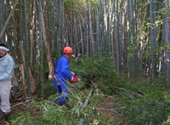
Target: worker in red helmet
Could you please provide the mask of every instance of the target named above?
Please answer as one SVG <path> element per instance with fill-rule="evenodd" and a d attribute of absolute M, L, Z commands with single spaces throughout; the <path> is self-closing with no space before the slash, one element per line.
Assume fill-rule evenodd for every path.
<path fill-rule="evenodd" d="M 53 81 L 54 85 L 56 88 L 58 92 L 60 97 L 58 98 L 60 99 L 55 100 L 55 103 L 61 106 L 66 104 L 66 100 L 68 100 L 69 92 L 68 92 L 66 80 L 70 80 L 71 83 L 77 82 L 78 80 L 74 73 L 70 71 L 69 70 L 70 66 L 69 65 L 69 61 L 68 61 L 72 55 L 73 51 L 71 47 L 65 47 L 64 50 L 64 55 L 56 61 L 55 70 L 54 78 Z"/>

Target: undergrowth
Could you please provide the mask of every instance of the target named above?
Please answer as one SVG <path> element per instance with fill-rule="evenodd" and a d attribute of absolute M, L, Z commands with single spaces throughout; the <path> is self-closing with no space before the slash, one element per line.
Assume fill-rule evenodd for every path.
<path fill-rule="evenodd" d="M 169 106 L 170 98 L 169 100 L 168 94 L 166 91 L 166 86 L 163 84 L 165 83 L 164 79 L 159 78 L 151 82 L 149 81 L 145 81 L 145 83 L 141 84 L 140 85 L 140 81 L 132 82 L 130 80 L 125 84 L 123 88 L 119 88 L 115 89 L 116 93 L 116 102 L 118 107 L 118 112 L 122 114 L 122 115 L 126 117 L 126 122 L 129 124 L 139 124 L 137 125 L 150 124 L 159 125 L 163 123 L 163 121 L 166 121 L 170 111 Z"/>
<path fill-rule="evenodd" d="M 102 59 L 96 56 L 97 57 L 81 57 L 78 61 L 70 60 L 71 71 L 75 72 L 80 80 L 77 83 L 73 84 L 68 83 L 69 92 L 70 94 L 68 103 L 70 107 L 61 107 L 53 104 L 54 100 L 58 98 L 58 95 L 55 90 L 52 81 L 48 84 L 46 84 L 44 92 L 45 92 L 45 96 L 44 100 L 40 100 L 37 98 L 31 100 L 32 104 L 32 110 L 38 109 L 36 113 L 28 112 L 20 113 L 20 115 L 17 119 L 13 119 L 12 123 L 18 125 L 28 125 L 32 124 L 37 125 L 58 125 L 56 124 L 67 125 L 87 124 L 96 125 L 101 125 L 105 124 L 110 125 L 123 125 L 127 124 L 136 125 L 152 124 L 156 125 L 165 124 L 163 125 L 169 124 L 168 117 L 170 117 L 169 110 L 170 97 L 166 91 L 165 80 L 164 78 L 158 78 L 154 80 L 143 80 L 142 82 L 136 78 L 134 79 L 128 79 L 125 77 L 119 76 L 116 74 L 115 67 L 111 60 L 106 59 Z M 102 103 L 108 96 L 114 96 L 115 99 L 114 110 L 113 114 L 116 112 L 117 116 L 116 115 L 112 115 L 108 113 L 108 117 L 97 109 L 97 105 Z M 88 100 L 89 102 L 87 106 L 83 108 L 84 103 L 87 98 L 89 93 L 93 87 L 94 91 L 91 98 Z"/>

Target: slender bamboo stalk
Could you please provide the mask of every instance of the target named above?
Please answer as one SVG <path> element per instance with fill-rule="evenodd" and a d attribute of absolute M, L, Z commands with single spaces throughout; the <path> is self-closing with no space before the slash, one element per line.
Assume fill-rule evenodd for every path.
<path fill-rule="evenodd" d="M 125 18 L 127 11 L 127 5 L 126 1 L 124 1 L 123 10 L 124 10 L 122 16 L 122 24 L 121 22 L 122 26 L 121 33 L 122 31 L 121 35 L 122 33 L 122 41 L 121 39 L 122 43 L 122 63 L 124 66 L 125 68 L 126 66 L 126 60 L 127 60 L 125 56 L 125 20 L 126 22 Z"/>
<path fill-rule="evenodd" d="M 165 67 L 165 75 L 167 83 L 166 82 L 167 85 L 169 89 L 170 87 L 170 52 L 166 51 L 165 52 L 165 61 L 164 59 Z M 164 34 L 164 40 L 166 44 L 169 44 L 170 40 L 170 28 L 169 24 L 170 26 L 170 22 L 168 18 L 168 14 L 167 16 L 164 23 L 164 28 L 165 26 L 164 32 L 165 36 Z M 168 13 L 168 6 L 170 6 L 170 1 L 169 3 L 168 1 L 164 3 L 165 8 Z"/>
<path fill-rule="evenodd" d="M 110 41 L 110 29 L 109 24 L 110 20 L 109 22 L 110 17 L 109 19 L 110 13 L 109 8 L 110 10 L 110 4 L 109 0 L 106 0 L 106 10 L 107 20 L 106 18 L 107 22 L 107 28 L 106 32 L 107 30 L 106 34 L 107 32 L 106 37 L 106 46 L 107 44 L 106 49 L 106 53 L 109 57 L 110 55 L 110 44 L 111 46 Z"/>
<path fill-rule="evenodd" d="M 101 32 L 100 43 L 100 52 L 101 50 L 100 54 L 101 58 L 103 56 L 104 48 L 104 43 L 105 35 L 104 24 L 105 26 L 104 21 L 104 5 L 103 0 L 100 0 L 100 16 L 101 14 L 100 19 L 101 20 L 100 27 Z"/>
<path fill-rule="evenodd" d="M 12 9 L 11 10 L 9 15 L 7 19 L 3 28 L 0 33 L 0 40 L 1 40 L 3 35 L 4 35 L 6 29 L 10 19 L 11 19 L 12 15 L 14 11 L 14 9 L 18 3 L 18 0 L 16 0 L 16 1 Z"/>
<path fill-rule="evenodd" d="M 3 18 L 4 20 L 3 15 L 3 0 L 0 0 L 0 33 L 2 31 L 3 25 Z M 0 39 L 0 43 L 3 43 L 3 39 Z"/>
<path fill-rule="evenodd" d="M 127 23 L 128 37 L 128 48 L 130 45 L 130 4 L 129 6 L 130 0 L 127 0 L 127 10 L 128 16 Z M 129 52 L 127 49 L 127 60 L 128 66 L 127 64 L 128 68 L 128 78 L 130 78 L 130 72 L 131 74 L 130 70 L 130 66 L 131 68 L 130 61 Z"/>
<path fill-rule="evenodd" d="M 44 97 L 44 84 L 43 86 L 44 82 L 44 75 L 43 71 L 44 67 L 44 63 L 43 59 L 44 51 L 43 52 L 44 48 L 43 41 L 43 35 L 42 37 L 43 33 L 42 34 L 43 30 L 42 27 L 43 29 L 43 22 L 42 7 L 41 0 L 38 0 L 37 3 L 38 10 L 39 22 L 39 33 L 40 31 L 39 35 L 39 39 L 40 53 L 40 85 L 41 97 Z"/>
<path fill-rule="evenodd" d="M 89 20 L 89 28 L 90 38 L 90 42 L 92 45 L 91 44 L 92 49 L 92 53 L 96 54 L 94 53 L 96 53 L 95 44 L 95 43 L 93 35 L 93 30 L 92 23 L 91 10 L 91 4 L 90 0 L 87 0 L 88 4 Z"/>
<path fill-rule="evenodd" d="M 115 62 L 115 53 L 114 50 L 115 52 L 114 47 L 114 40 L 113 29 L 114 31 L 113 27 L 114 15 L 113 16 L 114 11 L 112 9 L 111 11 L 110 22 L 109 26 L 110 24 L 110 32 L 111 40 L 111 44 L 112 58 L 114 64 Z M 112 2 L 113 3 L 112 8 L 114 8 L 114 3 Z"/>
<path fill-rule="evenodd" d="M 78 47 L 78 33 L 77 28 L 78 30 L 77 26 L 77 22 L 75 14 L 74 17 L 74 44 L 77 46 L 74 48 L 77 48 L 73 51 L 76 53 L 77 53 Z"/>
<path fill-rule="evenodd" d="M 30 33 L 30 66 L 33 67 L 34 61 L 34 55 L 35 57 L 34 51 L 35 47 L 34 49 L 35 45 L 35 40 L 33 39 L 35 39 L 33 34 L 35 33 L 35 18 L 36 14 L 34 13 L 36 10 L 35 1 L 32 1 L 31 5 L 33 6 L 29 8 L 31 9 L 29 10 L 33 10 L 32 14 L 30 15 L 32 15 L 31 19 L 30 28 L 31 26 Z"/>
<path fill-rule="evenodd" d="M 120 12 L 119 16 L 120 14 L 119 21 L 120 19 L 119 24 L 119 61 L 120 73 L 121 71 L 122 57 L 122 30 L 123 32 L 122 23 L 122 12 L 123 14 L 122 10 L 123 6 L 123 1 L 121 0 L 120 5 L 120 9 L 118 10 L 120 10 L 119 14 Z"/>
<path fill-rule="evenodd" d="M 51 43 L 52 53 L 55 52 L 55 29 L 56 15 L 56 10 L 55 5 L 56 7 L 56 1 L 52 0 L 50 0 L 51 6 L 51 26 L 50 24 L 51 28 Z"/>
<path fill-rule="evenodd" d="M 157 33 L 156 27 L 154 27 L 155 20 L 156 16 L 156 4 L 154 0 L 154 3 L 150 0 L 150 21 L 152 25 L 153 30 L 152 28 L 151 33 L 151 46 L 153 51 L 152 52 L 152 59 L 151 57 L 152 62 L 151 65 L 152 63 L 151 68 L 152 66 L 151 71 L 151 77 L 153 80 L 156 76 L 156 57 L 155 53 L 156 43 L 156 31 Z"/>
<path fill-rule="evenodd" d="M 27 19 L 27 13 L 26 0 L 23 0 L 23 10 L 24 8 L 23 12 L 24 26 L 24 41 L 25 45 L 24 43 L 26 54 L 25 52 L 26 56 L 25 54 L 26 58 L 26 67 L 25 71 L 27 71 L 26 74 L 26 81 L 28 89 L 27 88 L 28 96 L 29 97 L 31 97 L 32 96 L 31 91 L 30 77 L 29 73 L 30 67 L 30 56 L 29 47 L 28 34 Z"/>
<path fill-rule="evenodd" d="M 117 11 L 116 17 L 117 15 L 116 20 L 116 24 L 117 22 L 116 27 L 116 32 L 117 30 L 116 34 L 117 32 L 116 37 L 116 44 L 117 58 L 117 74 L 120 74 L 120 45 L 119 32 L 119 9 L 118 0 L 117 1 L 117 9 L 116 13 Z"/>
<path fill-rule="evenodd" d="M 62 0 L 62 30 L 61 28 L 62 32 L 62 36 L 60 37 L 62 37 L 61 46 L 64 46 L 65 42 L 67 45 L 67 43 L 64 37 L 65 37 L 65 21 L 64 17 L 65 19 L 64 8 L 65 10 L 64 5 L 64 0 Z"/>
<path fill-rule="evenodd" d="M 57 10 L 58 16 L 57 14 L 58 18 L 58 20 L 57 24 L 58 22 L 57 27 L 58 25 L 57 30 L 57 45 L 56 43 L 57 47 L 57 55 L 61 55 L 62 54 L 61 49 L 61 9 L 62 3 L 61 5 L 61 0 L 58 0 L 58 6 Z"/>
<path fill-rule="evenodd" d="M 96 50 L 98 54 L 99 52 L 99 41 L 100 43 L 99 38 L 99 34 L 100 36 L 99 31 L 99 15 L 100 17 L 99 12 L 99 0 L 96 0 L 96 46 L 97 50 Z"/>

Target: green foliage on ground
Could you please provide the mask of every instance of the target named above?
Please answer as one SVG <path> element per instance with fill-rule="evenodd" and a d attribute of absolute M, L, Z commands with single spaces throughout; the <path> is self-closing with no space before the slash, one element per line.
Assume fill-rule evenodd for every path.
<path fill-rule="evenodd" d="M 112 60 L 105 58 L 101 58 L 98 56 L 94 56 L 96 57 L 80 57 L 75 63 L 71 62 L 72 71 L 77 73 L 77 76 L 83 81 L 85 86 L 88 86 L 94 84 L 92 83 L 96 83 L 97 85 L 103 92 L 104 93 L 108 95 L 111 95 L 115 87 L 120 86 L 125 83 L 125 79 L 121 77 L 116 74 L 115 65 L 112 61 Z"/>
<path fill-rule="evenodd" d="M 118 110 L 122 115 L 126 117 L 126 119 L 129 123 L 130 124 L 142 124 L 151 123 L 155 125 L 162 124 L 163 121 L 167 119 L 168 114 L 170 111 L 170 109 L 168 108 L 170 100 L 166 91 L 165 80 L 161 78 L 159 78 L 153 81 L 149 81 L 145 80 L 144 83 L 141 83 L 141 80 L 136 80 L 136 82 L 132 81 L 127 81 L 123 88 L 118 88 L 116 89 L 116 93 L 118 93 L 116 102 L 119 110 Z"/>
<path fill-rule="evenodd" d="M 76 61 L 73 59 L 70 60 L 70 70 L 76 73 L 81 80 L 74 84 L 67 83 L 69 87 L 69 91 L 70 95 L 68 105 L 69 103 L 69 107 L 61 106 L 54 105 L 53 101 L 59 97 L 59 96 L 54 89 L 49 89 L 54 87 L 52 82 L 45 85 L 45 94 L 46 100 L 39 100 L 36 97 L 32 102 L 32 112 L 28 112 L 20 113 L 20 116 L 12 121 L 14 125 L 25 124 L 43 125 L 47 124 L 51 125 L 58 124 L 64 125 L 65 124 L 73 125 L 82 123 L 84 124 L 101 125 L 105 124 L 112 125 L 123 124 L 121 125 L 128 124 L 134 125 L 139 124 L 155 124 L 153 125 L 165 124 L 163 125 L 169 124 L 170 110 L 168 106 L 170 105 L 170 99 L 165 84 L 165 78 L 158 78 L 154 80 L 142 79 L 134 78 L 136 79 L 128 79 L 124 77 L 116 75 L 113 62 L 111 60 L 97 57 L 81 57 Z M 110 113 L 117 115 L 111 115 L 109 112 L 108 115 L 104 114 L 97 109 L 98 105 L 103 103 L 107 97 L 112 95 L 116 98 L 113 107 L 114 107 L 114 111 Z M 94 91 L 91 97 L 87 106 L 83 108 L 84 103 L 90 92 L 91 88 L 94 88 Z M 38 112 L 33 112 L 36 110 Z"/>

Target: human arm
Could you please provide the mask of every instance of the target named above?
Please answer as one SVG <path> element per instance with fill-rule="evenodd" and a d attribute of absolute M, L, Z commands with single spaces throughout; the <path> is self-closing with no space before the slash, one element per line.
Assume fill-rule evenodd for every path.
<path fill-rule="evenodd" d="M 62 63 L 62 66 L 61 71 L 63 75 L 67 78 L 72 79 L 72 73 L 73 72 L 69 71 L 70 65 L 69 67 L 69 62 L 66 60 L 65 59 Z"/>
<path fill-rule="evenodd" d="M 0 78 L 0 82 L 2 80 L 11 79 L 13 70 L 14 68 L 14 62 L 12 58 L 10 58 L 5 62 L 7 63 L 3 64 L 4 68 L 5 68 L 4 72 L 1 73 Z"/>

